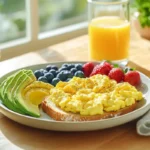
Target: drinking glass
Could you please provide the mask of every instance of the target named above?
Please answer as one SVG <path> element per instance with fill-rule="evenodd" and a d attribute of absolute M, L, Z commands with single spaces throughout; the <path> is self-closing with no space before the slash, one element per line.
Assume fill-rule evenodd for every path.
<path fill-rule="evenodd" d="M 126 65 L 128 61 L 129 52 L 130 34 L 129 10 L 129 1 L 127 0 L 87 0 L 88 2 L 88 11 L 89 25 L 88 29 L 89 35 L 89 55 L 91 60 L 101 61 L 104 60 L 108 60 L 116 63 L 120 63 Z"/>

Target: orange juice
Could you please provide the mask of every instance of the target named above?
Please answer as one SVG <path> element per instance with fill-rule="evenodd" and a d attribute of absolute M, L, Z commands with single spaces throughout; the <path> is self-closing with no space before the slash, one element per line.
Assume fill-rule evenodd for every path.
<path fill-rule="evenodd" d="M 89 29 L 90 49 L 90 55 L 91 59 L 96 60 L 122 60 L 128 58 L 129 47 L 130 35 L 130 23 L 127 21 L 123 20 L 118 17 L 100 17 L 96 19 L 94 19 L 92 20 L 89 25 Z"/>

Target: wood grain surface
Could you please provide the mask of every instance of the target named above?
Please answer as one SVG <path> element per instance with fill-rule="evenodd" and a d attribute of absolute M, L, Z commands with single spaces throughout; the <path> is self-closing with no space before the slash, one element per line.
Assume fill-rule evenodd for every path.
<path fill-rule="evenodd" d="M 21 149 L 30 150 L 76 150 L 97 150 L 101 149 L 108 150 L 143 150 L 150 150 L 150 137 L 144 137 L 137 135 L 136 130 L 136 124 L 137 120 L 131 122 L 120 126 L 108 129 L 98 131 L 86 132 L 56 132 L 36 129 L 24 126 L 17 123 L 0 114 L 0 150 L 17 150 Z M 81 37 L 58 44 L 37 52 L 31 53 L 26 54 L 0 63 L 0 76 L 1 76 L 10 71 L 16 69 L 30 65 L 35 64 L 50 62 L 63 61 L 71 61 L 88 60 L 88 36 L 86 35 Z M 135 67 L 150 77 L 150 42 L 141 38 L 136 32 L 132 31 L 131 38 L 131 43 L 129 63 L 130 66 Z"/>

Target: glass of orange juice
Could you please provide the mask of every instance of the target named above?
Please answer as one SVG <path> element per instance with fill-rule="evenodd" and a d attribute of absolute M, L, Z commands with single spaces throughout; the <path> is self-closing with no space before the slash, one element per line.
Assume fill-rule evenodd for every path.
<path fill-rule="evenodd" d="M 88 8 L 89 26 L 88 30 L 89 34 L 89 55 L 91 60 L 101 61 L 104 60 L 108 60 L 116 63 L 120 63 L 126 65 L 128 61 L 129 52 L 130 36 L 130 32 L 129 11 L 129 1 L 127 0 L 88 0 Z"/>

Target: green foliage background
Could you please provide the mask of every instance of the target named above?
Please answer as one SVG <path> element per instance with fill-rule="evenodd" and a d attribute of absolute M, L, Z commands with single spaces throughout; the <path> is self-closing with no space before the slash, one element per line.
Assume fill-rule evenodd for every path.
<path fill-rule="evenodd" d="M 145 26 L 150 27 L 150 0 L 135 0 L 134 6 L 136 7 L 139 13 L 140 13 L 138 18 L 139 18 L 140 23 L 142 27 L 147 27 Z"/>

